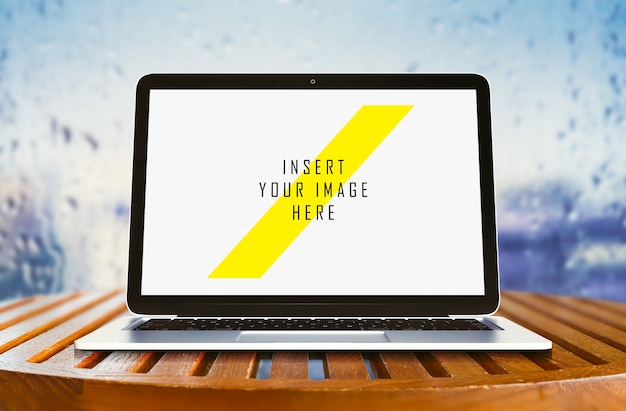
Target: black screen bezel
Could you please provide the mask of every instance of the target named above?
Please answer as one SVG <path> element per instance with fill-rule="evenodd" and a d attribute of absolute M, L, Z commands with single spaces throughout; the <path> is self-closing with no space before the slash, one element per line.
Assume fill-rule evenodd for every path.
<path fill-rule="evenodd" d="M 404 317 L 490 314 L 499 306 L 499 286 L 491 124 L 489 84 L 485 78 L 476 74 L 150 74 L 141 78 L 137 84 L 130 225 L 129 265 L 127 303 L 130 310 L 136 314 L 227 317 L 271 317 L 280 316 L 301 317 L 363 317 L 400 316 Z M 141 295 L 144 212 L 150 90 L 156 89 L 471 89 L 476 90 L 479 149 L 485 295 L 463 295 L 325 296 L 253 296 Z"/>

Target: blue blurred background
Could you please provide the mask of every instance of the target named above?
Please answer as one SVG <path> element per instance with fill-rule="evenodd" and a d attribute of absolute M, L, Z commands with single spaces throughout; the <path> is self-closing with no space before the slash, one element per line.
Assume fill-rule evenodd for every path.
<path fill-rule="evenodd" d="M 125 278 L 135 83 L 148 72 L 477 72 L 487 76 L 491 85 L 502 288 L 585 296 L 626 301 L 626 3 L 619 0 L 593 1 L 560 0 L 482 1 L 163 1 L 0 0 L 0 299 L 44 292 L 124 286 Z"/>

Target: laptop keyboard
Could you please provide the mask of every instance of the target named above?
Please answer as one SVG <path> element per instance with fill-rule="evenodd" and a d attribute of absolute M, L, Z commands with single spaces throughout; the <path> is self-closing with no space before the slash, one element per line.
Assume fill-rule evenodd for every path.
<path fill-rule="evenodd" d="M 177 318 L 173 319 L 151 319 L 135 328 L 135 330 L 384 330 L 491 330 L 490 327 L 475 319 L 332 319 L 206 319 Z"/>

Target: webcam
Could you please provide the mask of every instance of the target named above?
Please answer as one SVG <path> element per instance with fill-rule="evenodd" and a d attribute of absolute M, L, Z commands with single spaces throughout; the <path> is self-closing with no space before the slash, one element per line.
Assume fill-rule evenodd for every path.
<path fill-rule="evenodd" d="M 316 80 L 317 79 L 314 78 L 310 79 L 310 83 L 311 85 L 315 85 L 316 84 Z"/>

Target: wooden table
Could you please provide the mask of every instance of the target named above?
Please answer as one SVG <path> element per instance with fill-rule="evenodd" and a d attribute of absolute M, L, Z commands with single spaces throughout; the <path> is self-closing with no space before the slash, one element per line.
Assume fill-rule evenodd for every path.
<path fill-rule="evenodd" d="M 551 410 L 626 409 L 626 305 L 578 298 L 505 292 L 500 313 L 553 340 L 555 346 L 550 352 L 528 353 L 502 352 L 329 352 L 323 353 L 289 352 L 262 353 L 246 352 L 87 352 L 74 350 L 73 341 L 125 311 L 122 291 L 101 293 L 88 292 L 36 297 L 0 303 L 0 410 L 146 409 L 161 410 L 223 409 L 294 410 L 350 409 L 403 410 L 422 409 L 507 409 Z"/>

